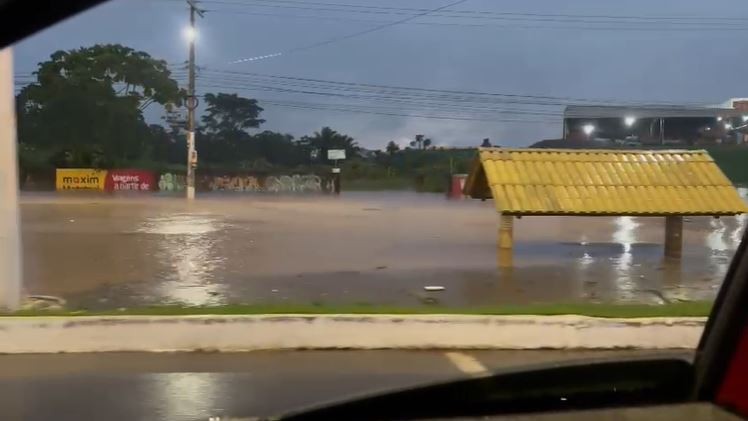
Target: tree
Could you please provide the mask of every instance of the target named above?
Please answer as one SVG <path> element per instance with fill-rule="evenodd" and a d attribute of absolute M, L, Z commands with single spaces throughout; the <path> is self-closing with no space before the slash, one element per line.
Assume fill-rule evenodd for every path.
<path fill-rule="evenodd" d="M 312 150 L 316 149 L 318 152 L 319 159 L 326 160 L 327 154 L 327 150 L 332 149 L 344 149 L 348 158 L 358 155 L 360 148 L 352 137 L 339 133 L 329 127 L 323 127 L 319 132 L 315 132 L 313 136 L 303 136 L 298 143 L 309 157 Z"/>
<path fill-rule="evenodd" d="M 151 104 L 158 103 L 166 107 L 180 104 L 184 94 L 173 79 L 165 61 L 155 59 L 146 53 L 116 44 L 108 44 L 52 53 L 48 61 L 42 62 L 35 73 L 36 81 L 24 87 L 17 96 L 19 142 L 41 149 L 54 150 L 53 157 L 58 165 L 111 165 L 114 160 L 124 161 L 143 158 L 151 134 L 141 112 Z"/>
<path fill-rule="evenodd" d="M 424 150 L 429 148 L 432 143 L 431 139 L 427 138 L 426 139 L 424 135 L 420 134 L 419 134 L 415 136 L 415 140 L 410 142 L 410 146 L 418 150 Z"/>
<path fill-rule="evenodd" d="M 492 147 L 492 145 L 489 138 L 484 138 L 481 144 L 481 147 Z"/>
<path fill-rule="evenodd" d="M 258 117 L 263 110 L 259 107 L 256 100 L 242 97 L 235 94 L 218 93 L 218 94 L 209 93 L 204 96 L 206 104 L 206 112 L 201 119 L 203 124 L 199 129 L 198 137 L 199 151 L 205 160 L 211 162 L 242 162 L 251 161 L 258 158 L 257 151 L 250 143 L 251 136 L 246 130 L 250 128 L 257 128 L 265 121 Z"/>
<path fill-rule="evenodd" d="M 202 118 L 202 122 L 206 131 L 214 133 L 234 133 L 251 128 L 257 128 L 266 121 L 259 118 L 260 113 L 264 110 L 257 104 L 257 100 L 241 97 L 236 94 L 231 94 L 221 93 L 215 94 L 209 93 L 204 96 L 207 105 L 206 114 Z"/>
<path fill-rule="evenodd" d="M 396 143 L 394 141 L 390 141 L 386 146 L 386 150 L 389 155 L 392 156 L 397 152 L 400 150 L 400 146 Z"/>

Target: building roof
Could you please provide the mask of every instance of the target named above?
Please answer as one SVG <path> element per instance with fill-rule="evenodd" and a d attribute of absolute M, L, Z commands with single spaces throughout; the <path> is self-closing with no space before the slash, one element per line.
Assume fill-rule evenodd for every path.
<path fill-rule="evenodd" d="M 583 106 L 574 105 L 565 107 L 564 114 L 564 119 L 575 118 L 588 118 L 592 119 L 599 118 L 622 118 L 626 117 L 645 118 L 701 117 L 735 117 L 743 115 L 745 112 L 730 108 L 708 107 L 662 106 Z"/>
<path fill-rule="evenodd" d="M 497 211 L 504 214 L 515 215 L 732 215 L 748 212 L 748 209 L 729 180 L 722 172 L 705 150 L 685 151 L 680 150 L 648 151 L 481 148 L 465 184 L 465 194 L 475 198 L 494 198 Z"/>

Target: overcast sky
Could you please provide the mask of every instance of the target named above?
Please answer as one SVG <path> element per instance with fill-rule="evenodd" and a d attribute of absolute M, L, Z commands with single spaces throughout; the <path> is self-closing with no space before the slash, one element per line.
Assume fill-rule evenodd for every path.
<path fill-rule="evenodd" d="M 206 69 L 407 87 L 614 101 L 718 104 L 731 97 L 747 96 L 748 63 L 745 40 L 748 35 L 748 2 L 744 0 L 641 0 L 613 1 L 591 0 L 469 0 L 445 10 L 477 12 L 415 17 L 419 12 L 401 11 L 391 8 L 434 9 L 456 0 L 287 0 L 274 3 L 261 0 L 205 0 L 201 6 L 210 10 L 198 22 L 197 63 Z M 476 145 L 487 136 L 497 145 L 524 146 L 543 138 L 560 137 L 562 105 L 542 106 L 499 103 L 491 105 L 508 111 L 529 110 L 538 114 L 495 114 L 495 120 L 527 120 L 522 122 L 486 121 L 486 112 L 478 114 L 453 100 L 437 109 L 429 105 L 410 104 L 408 110 L 395 103 L 253 89 L 246 80 L 230 82 L 202 70 L 198 82 L 198 92 L 233 92 L 262 100 L 318 104 L 354 105 L 377 114 L 291 108 L 264 104 L 265 128 L 302 136 L 327 125 L 352 136 L 368 148 L 381 148 L 391 139 L 403 144 L 419 132 L 433 139 L 436 145 Z M 15 50 L 16 72 L 30 72 L 53 51 L 103 43 L 121 43 L 175 64 L 186 60 L 187 46 L 182 32 L 189 16 L 184 2 L 167 0 L 113 0 L 19 43 Z M 303 48 L 409 17 L 414 20 L 313 48 Z M 231 63 L 239 59 L 279 53 L 287 54 L 249 62 Z M 428 119 L 413 115 L 440 117 Z"/>

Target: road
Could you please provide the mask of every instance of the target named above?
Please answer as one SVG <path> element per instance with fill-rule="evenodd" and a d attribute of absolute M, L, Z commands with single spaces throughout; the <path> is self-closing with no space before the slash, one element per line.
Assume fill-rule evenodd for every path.
<path fill-rule="evenodd" d="M 482 375 L 491 370 L 568 360 L 668 354 L 690 356 L 688 352 L 614 351 L 481 351 L 459 352 L 415 351 L 290 351 L 229 354 L 210 353 L 150 354 L 137 353 L 32 355 L 0 355 L 0 406 L 3 420 L 129 420 L 207 420 L 212 416 L 235 417 L 265 416 L 358 394 L 468 376 Z"/>
<path fill-rule="evenodd" d="M 601 217 L 525 217 L 515 222 L 515 249 L 512 267 L 497 267 L 496 238 L 497 215 L 493 203 L 470 200 L 448 201 L 441 195 L 400 192 L 348 193 L 341 196 L 261 196 L 246 194 L 203 195 L 194 204 L 177 197 L 136 196 L 24 194 L 21 209 L 26 293 L 62 296 L 74 308 L 107 309 L 175 303 L 191 305 L 238 304 L 358 304 L 416 306 L 431 303 L 458 307 L 524 303 L 592 301 L 658 303 L 664 300 L 706 300 L 714 298 L 747 221 L 745 216 L 719 218 L 687 218 L 684 225 L 684 256 L 681 261 L 663 260 L 663 218 Z M 431 294 L 423 292 L 426 285 L 445 286 L 445 290 Z"/>

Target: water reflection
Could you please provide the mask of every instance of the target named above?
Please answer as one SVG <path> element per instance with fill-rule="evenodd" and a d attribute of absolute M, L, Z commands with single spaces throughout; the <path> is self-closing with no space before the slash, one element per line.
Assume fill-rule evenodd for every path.
<path fill-rule="evenodd" d="M 152 375 L 153 381 L 153 393 L 160 398 L 155 400 L 160 405 L 153 417 L 166 420 L 187 419 L 208 419 L 212 416 L 222 415 L 222 408 L 214 408 L 219 396 L 220 384 L 217 380 L 218 375 L 211 373 L 160 373 Z"/>
<path fill-rule="evenodd" d="M 614 285 L 620 295 L 628 297 L 637 289 L 637 285 L 638 277 L 632 269 L 633 258 L 632 249 L 633 244 L 637 242 L 636 231 L 640 225 L 632 216 L 622 216 L 616 218 L 614 222 L 615 230 L 612 236 L 614 242 L 621 245 L 622 249 L 622 253 L 618 256 L 612 258 L 614 273 Z"/>
<path fill-rule="evenodd" d="M 215 244 L 217 237 L 216 232 L 224 227 L 210 215 L 177 214 L 168 216 L 157 217 L 146 220 L 138 232 L 149 234 L 160 234 L 157 259 L 170 267 L 165 281 L 158 284 L 156 293 L 167 301 L 190 305 L 220 304 L 222 299 L 221 283 L 213 283 L 213 274 L 223 259 L 214 252 Z"/>

